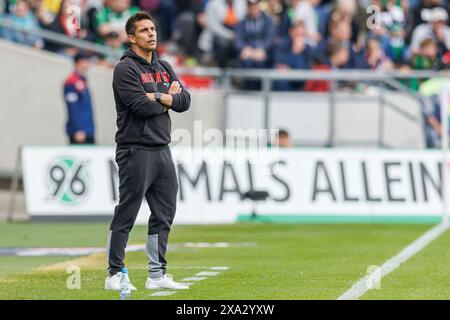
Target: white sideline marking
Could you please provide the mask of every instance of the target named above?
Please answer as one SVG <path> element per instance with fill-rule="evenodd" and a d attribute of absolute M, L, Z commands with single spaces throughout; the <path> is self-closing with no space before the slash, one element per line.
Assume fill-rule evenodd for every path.
<path fill-rule="evenodd" d="M 371 273 L 362 278 L 357 282 L 346 292 L 336 300 L 355 300 L 362 296 L 366 291 L 370 289 L 368 285 L 369 281 L 375 272 L 379 272 L 380 276 L 380 279 L 389 274 L 399 266 L 413 256 L 419 252 L 434 240 L 446 231 L 450 226 L 446 223 L 441 223 L 428 231 L 406 247 L 398 254 L 385 262 L 382 266 Z"/>
<path fill-rule="evenodd" d="M 226 266 L 214 266 L 216 267 L 211 267 L 210 270 L 227 270 L 230 268 Z"/>
<path fill-rule="evenodd" d="M 171 295 L 175 293 L 175 291 L 160 291 L 156 292 L 150 295 L 153 296 L 167 296 Z"/>
<path fill-rule="evenodd" d="M 200 272 L 195 275 L 197 276 L 215 276 L 219 274 L 221 272 L 213 272 L 203 271 L 205 272 Z"/>
<path fill-rule="evenodd" d="M 102 253 L 106 252 L 106 248 L 102 247 L 78 247 L 56 248 L 58 247 L 50 248 L 23 248 L 20 247 L 16 248 L 0 248 L 0 255 L 15 256 L 76 256 L 86 256 L 98 253 Z M 137 252 L 145 250 L 145 245 L 128 245 L 125 252 Z"/>
<path fill-rule="evenodd" d="M 106 252 L 106 247 L 70 247 L 56 248 L 58 247 L 50 248 L 34 248 L 18 247 L 12 248 L 8 247 L 6 248 L 0 248 L 0 256 L 87 256 L 93 254 Z M 215 242 L 211 243 L 207 242 L 200 242 L 196 243 L 190 242 L 184 243 L 176 243 L 168 246 L 168 250 L 171 251 L 188 248 L 189 249 L 218 248 L 245 247 L 254 247 L 258 244 L 250 242 L 235 243 L 221 242 Z M 146 245 L 144 244 L 131 244 L 126 246 L 126 252 L 141 252 L 145 251 Z"/>
<path fill-rule="evenodd" d="M 201 281 L 207 279 L 207 277 L 188 277 L 186 278 L 185 278 L 181 281 L 188 281 L 186 282 L 195 281 Z"/>
<path fill-rule="evenodd" d="M 188 287 L 189 287 L 194 284 L 191 282 L 181 282 L 179 283 Z"/>
<path fill-rule="evenodd" d="M 201 281 L 209 278 L 207 277 L 210 276 L 215 276 L 221 273 L 219 272 L 204 271 L 196 274 L 196 276 L 192 277 L 187 277 L 181 280 L 180 284 L 188 286 L 189 290 L 193 284 L 197 281 Z M 158 291 L 151 295 L 152 296 L 168 296 L 173 294 L 177 292 L 175 291 Z M 218 266 L 220 267 L 211 267 L 210 270 L 216 268 L 220 268 L 217 270 L 227 270 L 230 268 L 228 267 L 222 267 Z M 202 275 L 204 276 L 199 276 Z"/>

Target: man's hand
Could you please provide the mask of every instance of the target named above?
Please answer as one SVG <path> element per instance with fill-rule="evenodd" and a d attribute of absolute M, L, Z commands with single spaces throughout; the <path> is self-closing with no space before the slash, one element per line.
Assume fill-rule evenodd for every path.
<path fill-rule="evenodd" d="M 73 138 L 75 142 L 80 143 L 84 143 L 86 140 L 86 133 L 83 131 L 77 131 L 76 133 L 75 131 Z"/>
<path fill-rule="evenodd" d="M 181 93 L 182 90 L 181 87 L 180 83 L 177 81 L 173 81 L 175 82 L 172 82 L 168 92 L 168 94 L 172 95 L 176 94 Z"/>
<path fill-rule="evenodd" d="M 243 60 L 247 60 L 252 58 L 253 54 L 253 49 L 250 47 L 244 47 L 241 52 L 240 54 L 240 58 Z"/>
<path fill-rule="evenodd" d="M 267 58 L 267 54 L 265 50 L 261 48 L 258 48 L 253 51 L 253 59 L 257 61 L 265 61 Z"/>

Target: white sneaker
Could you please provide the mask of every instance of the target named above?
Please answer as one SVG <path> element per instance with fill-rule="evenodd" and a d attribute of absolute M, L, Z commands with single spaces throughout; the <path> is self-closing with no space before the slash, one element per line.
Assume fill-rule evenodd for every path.
<path fill-rule="evenodd" d="M 146 289 L 169 289 L 182 290 L 189 289 L 189 287 L 177 282 L 173 281 L 172 275 L 166 274 L 161 278 L 159 279 L 153 279 L 149 277 L 147 278 L 145 286 Z"/>
<path fill-rule="evenodd" d="M 111 290 L 120 291 L 121 287 L 122 272 L 119 272 L 112 276 L 108 276 L 105 281 L 105 290 Z M 134 287 L 130 282 L 130 287 L 132 291 L 137 290 L 136 287 Z"/>

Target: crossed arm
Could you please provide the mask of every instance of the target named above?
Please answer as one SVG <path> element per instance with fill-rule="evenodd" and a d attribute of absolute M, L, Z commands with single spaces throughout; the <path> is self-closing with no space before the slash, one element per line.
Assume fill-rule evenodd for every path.
<path fill-rule="evenodd" d="M 161 98 L 160 103 L 166 108 L 166 112 L 172 107 L 173 99 L 173 95 L 176 94 L 183 92 L 180 84 L 179 81 L 175 81 L 173 82 L 172 82 L 168 92 L 167 94 L 163 93 L 161 94 Z M 148 93 L 146 94 L 150 101 L 156 101 L 156 94 L 154 93 Z"/>
<path fill-rule="evenodd" d="M 165 113 L 170 109 L 176 112 L 183 112 L 189 109 L 190 103 L 190 95 L 188 91 L 184 90 L 175 74 L 172 78 L 174 80 L 169 89 L 168 94 L 162 94 L 162 99 L 160 103 L 156 101 L 155 93 L 146 93 L 144 89 L 140 84 L 140 81 L 138 73 L 128 66 L 119 63 L 114 72 L 113 86 L 115 95 L 119 98 L 126 107 L 131 109 L 132 112 L 143 118 L 153 117 Z"/>

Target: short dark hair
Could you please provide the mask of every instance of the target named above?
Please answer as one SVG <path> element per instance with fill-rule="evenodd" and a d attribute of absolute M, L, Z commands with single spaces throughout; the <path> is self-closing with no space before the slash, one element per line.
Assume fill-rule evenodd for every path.
<path fill-rule="evenodd" d="M 120 37 L 120 35 L 115 31 L 111 31 L 103 38 L 108 39 L 116 39 Z"/>
<path fill-rule="evenodd" d="M 150 15 L 150 14 L 144 11 L 140 11 L 135 14 L 128 19 L 126 23 L 126 27 L 125 28 L 127 35 L 134 35 L 136 31 L 136 28 L 135 23 L 142 20 L 149 20 L 155 23 L 153 19 Z"/>
<path fill-rule="evenodd" d="M 280 137 L 289 137 L 290 135 L 287 129 L 279 128 L 278 131 L 277 136 Z"/>
<path fill-rule="evenodd" d="M 430 45 L 435 45 L 435 46 L 437 45 L 435 41 L 431 38 L 427 38 L 425 39 L 421 42 L 420 43 L 420 48 L 422 49 Z"/>
<path fill-rule="evenodd" d="M 73 60 L 75 64 L 82 60 L 88 60 L 95 56 L 94 55 L 92 52 L 82 50 L 80 51 L 74 55 Z"/>

